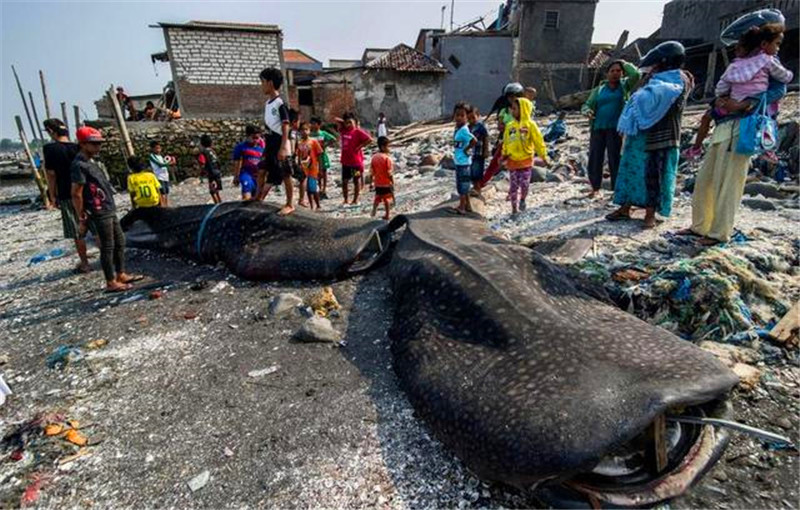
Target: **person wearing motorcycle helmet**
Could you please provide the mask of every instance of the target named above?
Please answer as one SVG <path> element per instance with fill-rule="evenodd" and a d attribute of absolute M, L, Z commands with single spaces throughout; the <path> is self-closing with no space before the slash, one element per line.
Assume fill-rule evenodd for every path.
<path fill-rule="evenodd" d="M 624 107 L 617 126 L 618 131 L 626 137 L 615 188 L 614 202 L 621 207 L 606 217 L 610 221 L 630 219 L 631 207 L 643 207 L 646 211 L 643 228 L 655 228 L 657 221 L 656 212 L 663 216 L 670 216 L 673 201 L 679 153 L 682 112 L 688 95 L 693 87 L 693 77 L 681 68 L 685 60 L 685 48 L 677 41 L 667 41 L 656 46 L 641 59 L 639 67 L 649 69 L 644 85 L 634 93 Z"/>

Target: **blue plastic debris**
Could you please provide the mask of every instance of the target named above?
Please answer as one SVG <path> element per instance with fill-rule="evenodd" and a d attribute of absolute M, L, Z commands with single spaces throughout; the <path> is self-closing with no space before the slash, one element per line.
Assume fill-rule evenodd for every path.
<path fill-rule="evenodd" d="M 691 295 L 691 289 L 692 285 L 691 281 L 688 277 L 684 277 L 678 286 L 673 293 L 673 299 L 680 301 L 684 301 L 688 300 Z"/>
<path fill-rule="evenodd" d="M 46 361 L 48 368 L 52 369 L 59 368 L 63 368 L 67 365 L 83 358 L 83 355 L 81 349 L 77 347 L 69 345 L 60 345 L 55 350 L 47 359 Z"/>
<path fill-rule="evenodd" d="M 62 257 L 66 254 L 65 250 L 62 248 L 55 248 L 48 252 L 44 252 L 36 255 L 32 257 L 29 261 L 28 266 L 35 265 L 39 264 L 46 261 Z"/>

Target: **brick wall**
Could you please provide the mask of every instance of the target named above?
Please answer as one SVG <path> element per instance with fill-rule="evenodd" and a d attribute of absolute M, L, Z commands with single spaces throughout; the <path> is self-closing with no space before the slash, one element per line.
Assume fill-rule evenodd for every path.
<path fill-rule="evenodd" d="M 280 34 L 276 33 L 191 29 L 171 27 L 166 29 L 171 62 L 181 104 L 182 113 L 189 117 L 237 117 L 258 114 L 263 107 L 263 97 L 259 85 L 259 72 L 266 67 L 282 67 L 282 44 Z"/>

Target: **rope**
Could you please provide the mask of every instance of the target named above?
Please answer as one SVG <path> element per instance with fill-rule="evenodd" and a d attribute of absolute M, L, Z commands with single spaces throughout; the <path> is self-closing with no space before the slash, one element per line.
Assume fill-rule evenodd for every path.
<path fill-rule="evenodd" d="M 201 251 L 203 235 L 208 221 L 213 214 L 216 210 L 221 204 L 221 202 L 212 207 L 205 216 L 202 221 L 199 228 L 196 243 L 196 248 L 198 256 L 202 261 L 202 253 Z"/>

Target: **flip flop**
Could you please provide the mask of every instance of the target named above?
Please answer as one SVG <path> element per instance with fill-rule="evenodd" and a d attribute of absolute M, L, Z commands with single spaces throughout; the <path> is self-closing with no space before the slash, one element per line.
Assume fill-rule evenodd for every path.
<path fill-rule="evenodd" d="M 128 284 L 129 284 L 137 282 L 142 280 L 146 277 L 143 275 L 130 275 L 128 279 L 121 283 Z"/>
<path fill-rule="evenodd" d="M 689 228 L 685 228 L 674 232 L 674 235 L 681 236 L 686 236 L 699 237 L 701 236 Z"/>
<path fill-rule="evenodd" d="M 631 216 L 628 214 L 624 214 L 617 212 L 619 211 L 615 211 L 605 216 L 605 219 L 609 221 L 613 221 L 630 220 Z"/>
<path fill-rule="evenodd" d="M 103 291 L 106 293 L 118 293 L 127 291 L 131 289 L 133 285 L 127 284 L 123 284 L 125 285 L 111 289 L 107 288 Z"/>

